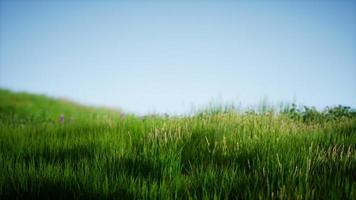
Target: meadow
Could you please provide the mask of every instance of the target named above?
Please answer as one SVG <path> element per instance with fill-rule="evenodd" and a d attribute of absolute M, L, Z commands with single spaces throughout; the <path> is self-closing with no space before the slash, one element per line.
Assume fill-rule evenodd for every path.
<path fill-rule="evenodd" d="M 356 199 L 356 112 L 349 107 L 341 106 L 328 108 L 322 111 L 293 104 L 277 110 L 267 106 L 259 110 L 237 111 L 228 107 L 212 108 L 199 111 L 193 115 L 181 116 L 150 115 L 141 117 L 106 108 L 97 108 L 85 106 L 63 99 L 55 99 L 40 95 L 12 92 L 1 88 L 0 93 L 0 199 L 193 199 Z"/>

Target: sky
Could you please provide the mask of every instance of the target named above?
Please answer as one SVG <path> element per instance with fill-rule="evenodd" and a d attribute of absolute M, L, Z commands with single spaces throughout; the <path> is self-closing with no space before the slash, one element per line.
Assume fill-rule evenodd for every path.
<path fill-rule="evenodd" d="M 340 104 L 356 107 L 356 1 L 347 0 L 333 1 L 187 1 L 94 1 L 41 0 L 33 1 L 0 0 L 0 87 L 18 91 L 24 91 L 49 95 L 55 97 L 65 97 L 89 105 L 116 107 L 135 113 L 148 113 L 153 112 L 177 114 L 188 112 L 195 108 L 204 107 L 213 101 L 238 103 L 242 105 L 254 105 L 266 98 L 271 103 L 294 101 L 319 108 Z"/>

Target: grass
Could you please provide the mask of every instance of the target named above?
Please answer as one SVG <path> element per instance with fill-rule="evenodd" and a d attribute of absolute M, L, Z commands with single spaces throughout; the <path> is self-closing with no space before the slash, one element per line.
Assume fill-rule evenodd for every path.
<path fill-rule="evenodd" d="M 132 115 L 121 116 L 120 112 L 107 109 L 86 107 L 64 100 L 52 99 L 48 97 L 0 90 L 0 199 L 44 198 L 49 199 L 356 199 L 356 117 L 338 117 L 326 120 L 308 120 L 296 119 L 285 113 L 265 112 L 257 114 L 253 112 L 240 113 L 231 111 L 204 113 L 183 117 L 148 116 L 143 118 Z M 65 118 L 64 124 L 60 122 L 59 117 L 63 114 Z"/>

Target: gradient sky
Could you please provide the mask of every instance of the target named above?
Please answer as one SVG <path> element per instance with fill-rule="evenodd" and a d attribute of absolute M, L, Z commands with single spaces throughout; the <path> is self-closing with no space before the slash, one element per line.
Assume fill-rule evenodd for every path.
<path fill-rule="evenodd" d="M 259 102 L 261 98 L 266 97 L 272 102 L 297 100 L 297 102 L 318 107 L 340 104 L 356 107 L 356 1 L 193 1 L 96 1 L 28 1 L 0 0 L 0 87 L 16 90 L 47 94 L 56 97 L 66 97 L 86 104 L 111 106 L 138 113 L 153 112 L 183 113 L 191 110 L 192 105 L 198 106 L 207 105 L 213 98 L 222 101 L 231 101 L 249 105 Z"/>

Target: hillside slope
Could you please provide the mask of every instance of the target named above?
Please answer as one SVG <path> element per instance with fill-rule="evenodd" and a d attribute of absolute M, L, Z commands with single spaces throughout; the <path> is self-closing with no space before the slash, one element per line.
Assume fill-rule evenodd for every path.
<path fill-rule="evenodd" d="M 56 99 L 48 97 L 44 95 L 35 95 L 23 92 L 15 93 L 4 89 L 0 89 L 0 116 L 2 120 L 13 120 L 14 123 L 26 123 L 49 122 L 58 122 L 61 116 L 64 116 L 64 119 L 71 120 L 92 120 L 97 119 L 104 116 L 119 116 L 120 111 L 111 109 L 103 108 L 96 108 L 82 105 L 73 101 L 66 99 Z"/>

